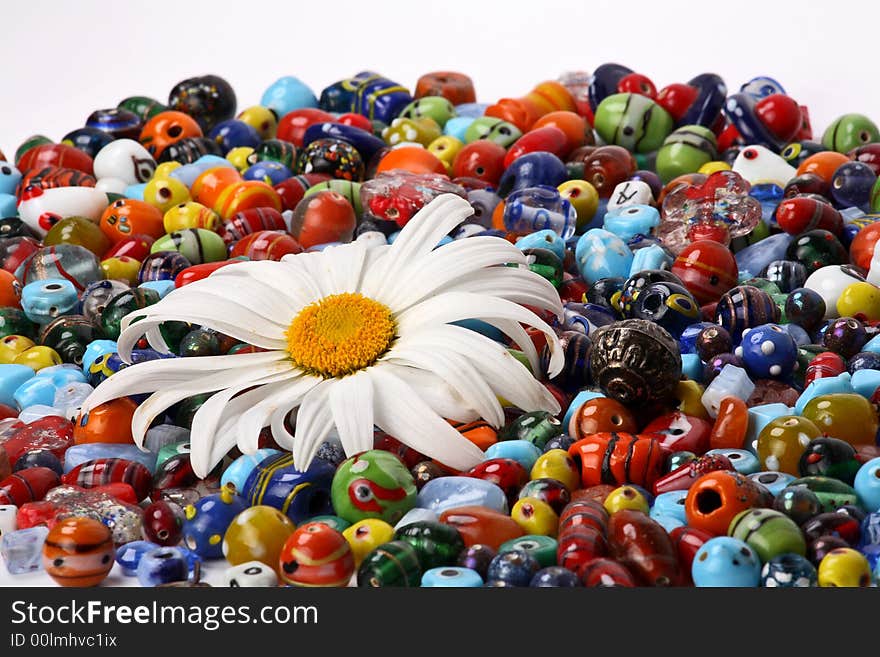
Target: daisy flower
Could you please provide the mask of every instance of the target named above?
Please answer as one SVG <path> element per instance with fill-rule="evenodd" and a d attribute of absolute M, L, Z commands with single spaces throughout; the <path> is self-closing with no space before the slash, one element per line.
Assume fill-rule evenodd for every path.
<path fill-rule="evenodd" d="M 500 397 L 521 409 L 560 412 L 558 402 L 532 374 L 539 371 L 539 355 L 522 325 L 534 327 L 545 334 L 550 348 L 549 375 L 561 370 L 564 358 L 555 331 L 524 305 L 562 313 L 559 295 L 550 283 L 527 268 L 527 255 L 505 240 L 487 235 L 467 238 L 436 248 L 439 241 L 473 212 L 467 200 L 446 193 L 428 204 L 409 221 L 392 244 L 369 248 L 359 241 L 318 252 L 286 256 L 280 261 L 251 261 L 220 269 L 204 279 L 172 291 L 157 303 L 125 316 L 117 348 L 122 359 L 129 363 L 132 349 L 144 335 L 155 350 L 169 352 L 158 328 L 163 322 L 182 321 L 211 328 L 264 350 L 247 354 L 153 360 L 124 368 L 103 382 L 84 403 L 82 413 L 117 397 L 152 393 L 135 411 L 132 426 L 135 443 L 142 447 L 146 431 L 157 416 L 172 405 L 194 395 L 213 393 L 194 415 L 190 439 L 192 467 L 203 478 L 236 444 L 245 453 L 255 452 L 261 430 L 268 425 L 277 444 L 292 451 L 297 467 L 306 470 L 320 445 L 334 430 L 347 456 L 373 448 L 374 425 L 421 453 L 462 471 L 481 461 L 484 454 L 445 420 L 468 422 L 480 418 L 499 428 L 505 421 Z M 470 319 L 482 320 L 505 333 L 527 356 L 532 372 L 501 344 L 455 323 Z M 294 434 L 287 428 L 290 411 L 296 411 Z"/>

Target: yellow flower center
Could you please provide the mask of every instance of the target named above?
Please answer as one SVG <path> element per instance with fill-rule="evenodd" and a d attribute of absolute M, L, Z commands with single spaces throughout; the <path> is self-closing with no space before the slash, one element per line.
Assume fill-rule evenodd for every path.
<path fill-rule="evenodd" d="M 289 356 L 303 370 L 327 378 L 340 377 L 368 367 L 387 351 L 395 335 L 396 327 L 390 311 L 386 306 L 356 293 L 343 293 L 326 297 L 306 307 L 294 318 L 286 332 Z"/>

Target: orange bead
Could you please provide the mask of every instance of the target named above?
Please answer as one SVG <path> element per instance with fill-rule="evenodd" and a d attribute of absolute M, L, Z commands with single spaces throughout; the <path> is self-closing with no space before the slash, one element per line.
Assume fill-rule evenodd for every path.
<path fill-rule="evenodd" d="M 524 535 L 522 528 L 508 515 L 480 506 L 463 506 L 444 511 L 440 517 L 440 522 L 453 526 L 458 530 L 466 546 L 478 544 L 487 545 L 497 551 L 502 543 Z"/>
<path fill-rule="evenodd" d="M 291 233 L 306 250 L 313 246 L 335 242 L 351 242 L 357 221 L 353 207 L 340 193 L 325 189 L 304 199 L 298 204 L 291 221 Z"/>
<path fill-rule="evenodd" d="M 43 547 L 43 567 L 54 581 L 63 587 L 86 587 L 95 586 L 106 578 L 114 563 L 115 550 L 111 532 L 102 522 L 88 517 L 69 517 L 56 523 L 49 532 Z"/>
<path fill-rule="evenodd" d="M 592 435 L 577 441 L 569 447 L 569 453 L 581 470 L 581 479 L 583 486 L 593 486 L 601 483 L 614 485 L 633 484 L 649 488 L 661 475 L 666 453 L 656 440 L 630 433 L 605 432 Z"/>
<path fill-rule="evenodd" d="M 492 228 L 500 230 L 507 230 L 503 220 L 506 204 L 503 200 L 498 203 L 493 211 L 492 218 Z"/>
<path fill-rule="evenodd" d="M 497 435 L 497 431 L 484 421 L 480 420 L 467 423 L 462 423 L 446 420 L 460 433 L 484 452 L 492 445 L 498 442 Z"/>
<path fill-rule="evenodd" d="M 191 193 L 194 200 L 203 205 L 210 208 L 216 203 L 221 193 L 229 186 L 242 180 L 240 173 L 232 167 L 217 167 L 205 171 L 196 178 L 191 187 Z"/>
<path fill-rule="evenodd" d="M 158 159 L 167 147 L 185 138 L 203 136 L 201 128 L 193 118 L 183 112 L 168 110 L 157 114 L 153 117 L 143 126 L 139 138 L 140 143 L 149 151 L 154 158 Z"/>
<path fill-rule="evenodd" d="M 532 130 L 547 126 L 552 126 L 562 130 L 568 139 L 569 152 L 587 143 L 591 138 L 592 134 L 585 118 L 572 111 L 562 110 L 547 113 L 536 121 L 532 126 Z"/>
<path fill-rule="evenodd" d="M 768 501 L 772 500 L 764 488 L 745 476 L 735 472 L 725 471 L 716 471 L 702 476 L 691 485 L 685 500 L 685 511 L 688 526 L 705 531 L 715 536 L 726 535 L 730 524 L 734 517 L 741 512 L 754 507 L 766 507 Z"/>
<path fill-rule="evenodd" d="M 93 408 L 88 414 L 79 417 L 75 425 L 73 435 L 75 444 L 98 443 L 133 444 L 133 438 L 131 430 L 131 423 L 137 404 L 128 397 L 121 397 Z"/>
<path fill-rule="evenodd" d="M 20 308 L 20 303 L 22 287 L 20 283 L 13 274 L 0 268 L 0 307 L 9 307 Z"/>
<path fill-rule="evenodd" d="M 850 246 L 850 255 L 851 263 L 865 270 L 870 269 L 871 262 L 877 242 L 880 241 L 880 221 L 869 225 L 859 231 L 853 239 Z"/>
<path fill-rule="evenodd" d="M 528 131 L 539 118 L 553 111 L 576 111 L 576 104 L 570 92 L 560 83 L 553 81 L 546 81 L 541 83 L 525 96 L 519 99 L 505 98 L 488 107 L 485 112 L 485 116 L 495 117 L 512 123 L 524 132 Z"/>
<path fill-rule="evenodd" d="M 157 238 L 165 234 L 162 212 L 153 206 L 143 201 L 125 198 L 116 200 L 105 209 L 100 219 L 100 227 L 104 234 L 115 244 L 136 234 L 146 235 L 150 237 Z"/>
<path fill-rule="evenodd" d="M 220 193 L 215 204 L 211 207 L 221 218 L 225 220 L 242 211 L 259 208 L 272 208 L 280 212 L 282 206 L 280 196 L 272 187 L 261 181 L 242 181 L 228 186 Z"/>
<path fill-rule="evenodd" d="M 822 151 L 811 156 L 805 159 L 797 169 L 797 175 L 801 176 L 807 173 L 812 173 L 822 178 L 825 182 L 830 184 L 833 177 L 834 173 L 839 166 L 851 160 L 845 155 L 831 151 Z"/>
<path fill-rule="evenodd" d="M 421 147 L 406 146 L 393 149 L 383 156 L 377 168 L 377 173 L 399 169 L 417 174 L 427 174 L 431 173 L 445 175 L 446 171 L 445 167 L 439 159 L 427 150 Z"/>
<path fill-rule="evenodd" d="M 710 449 L 744 449 L 749 422 L 747 404 L 742 400 L 733 396 L 729 396 L 722 399 L 719 405 L 719 409 L 710 436 Z"/>
<path fill-rule="evenodd" d="M 606 398 L 596 398 L 587 401 L 573 414 L 568 427 L 569 435 L 578 440 L 597 433 L 617 431 L 635 433 L 638 429 L 638 425 L 634 416 L 624 405 L 614 399 Z"/>

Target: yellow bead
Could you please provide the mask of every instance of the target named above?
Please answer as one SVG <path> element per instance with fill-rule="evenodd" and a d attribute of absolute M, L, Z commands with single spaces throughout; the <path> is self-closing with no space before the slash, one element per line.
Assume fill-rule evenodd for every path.
<path fill-rule="evenodd" d="M 550 505 L 540 499 L 532 497 L 527 497 L 517 500 L 511 511 L 511 517 L 523 530 L 526 534 L 556 537 L 558 527 L 558 516 Z"/>
<path fill-rule="evenodd" d="M 33 341 L 25 336 L 12 334 L 5 337 L 0 341 L 0 364 L 9 364 L 13 363 L 18 355 L 36 345 Z"/>
<path fill-rule="evenodd" d="M 132 285 L 137 285 L 137 275 L 141 265 L 140 261 L 129 256 L 116 256 L 101 261 L 100 265 L 107 279 L 118 280 L 123 281 Z"/>
<path fill-rule="evenodd" d="M 856 282 L 844 288 L 837 301 L 836 307 L 840 317 L 853 317 L 857 315 L 863 315 L 865 319 L 872 321 L 880 319 L 880 288 L 868 282 Z"/>
<path fill-rule="evenodd" d="M 577 468 L 573 460 L 566 450 L 558 449 L 551 449 L 540 456 L 533 465 L 530 474 L 531 480 L 546 478 L 554 479 L 560 482 L 570 491 L 577 489 L 580 485 L 580 476 Z"/>
<path fill-rule="evenodd" d="M 172 207 L 179 204 L 187 202 L 191 200 L 190 191 L 183 182 L 174 178 L 164 178 L 160 179 L 155 177 L 146 184 L 144 191 L 144 201 L 157 208 L 164 214 Z"/>
<path fill-rule="evenodd" d="M 370 518 L 358 521 L 344 530 L 343 535 L 350 545 L 354 558 L 357 567 L 369 553 L 380 545 L 393 540 L 394 528 L 388 523 L 382 520 Z"/>
<path fill-rule="evenodd" d="M 710 161 L 699 168 L 697 173 L 708 175 L 720 171 L 729 171 L 732 167 L 728 163 L 721 161 Z"/>
<path fill-rule="evenodd" d="M 156 169 L 151 180 L 164 180 L 169 178 L 171 173 L 182 165 L 178 162 L 174 161 L 170 161 L 157 165 Z"/>
<path fill-rule="evenodd" d="M 263 106 L 258 105 L 249 107 L 241 112 L 237 118 L 255 129 L 263 140 L 273 139 L 276 137 L 277 125 L 277 119 L 274 113 L 269 109 Z"/>
<path fill-rule="evenodd" d="M 33 369 L 35 372 L 47 367 L 62 364 L 62 359 L 55 350 L 45 346 L 34 346 L 19 353 L 13 360 L 13 364 L 25 365 Z"/>
<path fill-rule="evenodd" d="M 824 556 L 818 567 L 818 582 L 821 587 L 866 587 L 870 585 L 871 579 L 871 572 L 869 562 L 861 553 L 851 548 L 835 548 Z"/>
<path fill-rule="evenodd" d="M 706 409 L 702 403 L 702 396 L 705 390 L 704 386 L 692 380 L 682 380 L 677 383 L 675 393 L 675 397 L 680 401 L 676 409 L 687 415 L 707 420 L 711 419 Z"/>
<path fill-rule="evenodd" d="M 252 165 L 249 159 L 254 152 L 254 148 L 246 146 L 232 148 L 226 155 L 226 159 L 241 172 L 243 172 Z"/>
<path fill-rule="evenodd" d="M 201 204 L 194 201 L 190 201 L 173 206 L 165 212 L 163 219 L 163 225 L 167 233 L 194 228 L 202 228 L 213 231 L 219 223 L 219 216 L 212 210 Z"/>
<path fill-rule="evenodd" d="M 606 498 L 604 504 L 605 509 L 611 514 L 624 509 L 640 511 L 648 514 L 650 506 L 644 494 L 636 488 L 628 485 L 624 485 L 617 488 L 610 493 Z"/>
<path fill-rule="evenodd" d="M 593 219 L 597 211 L 599 201 L 598 192 L 590 182 L 583 180 L 569 180 L 558 186 L 558 190 L 563 197 L 569 201 L 576 212 L 577 217 L 576 224 L 579 229 L 585 226 Z"/>
<path fill-rule="evenodd" d="M 452 164 L 455 158 L 464 145 L 462 141 L 452 136 L 446 135 L 434 139 L 428 146 L 427 150 L 435 155 L 444 165 L 448 173 L 451 173 Z"/>

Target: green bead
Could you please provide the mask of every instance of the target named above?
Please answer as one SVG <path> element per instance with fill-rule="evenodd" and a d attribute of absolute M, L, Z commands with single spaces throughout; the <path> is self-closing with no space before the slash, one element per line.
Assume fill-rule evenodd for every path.
<path fill-rule="evenodd" d="M 423 117 L 427 117 L 436 121 L 441 128 L 445 125 L 447 121 L 457 115 L 454 107 L 450 101 L 441 96 L 427 96 L 415 100 L 404 108 L 398 117 L 414 119 Z"/>
<path fill-rule="evenodd" d="M 872 188 L 869 201 L 872 212 L 880 212 L 880 177 L 875 182 Z"/>
<path fill-rule="evenodd" d="M 357 217 L 363 215 L 363 209 L 360 196 L 361 183 L 339 179 L 332 179 L 312 186 L 304 193 L 304 198 L 308 197 L 318 192 L 329 190 L 339 193 L 351 204 Z"/>
<path fill-rule="evenodd" d="M 100 321 L 102 330 L 106 338 L 112 340 L 118 340 L 121 332 L 121 321 L 125 316 L 134 311 L 145 308 L 158 302 L 161 296 L 155 291 L 148 288 L 132 288 L 121 293 L 111 299 L 102 311 Z"/>
<path fill-rule="evenodd" d="M 804 487 L 815 493 L 822 505 L 823 512 L 831 512 L 845 505 L 854 505 L 859 506 L 858 496 L 855 489 L 841 481 L 829 477 L 817 476 L 809 476 L 792 481 L 786 488 Z"/>
<path fill-rule="evenodd" d="M 215 331 L 208 329 L 200 328 L 188 332 L 179 343 L 178 354 L 182 357 L 211 356 L 220 355 L 221 348 L 219 340 Z"/>
<path fill-rule="evenodd" d="M 160 325 L 159 330 L 162 337 L 171 352 L 176 353 L 180 353 L 180 347 L 184 337 L 193 330 L 193 326 L 189 323 L 178 321 L 168 321 Z"/>
<path fill-rule="evenodd" d="M 665 139 L 657 154 L 656 161 L 656 171 L 664 184 L 677 177 L 684 174 L 697 172 L 701 166 L 718 158 L 716 137 L 712 131 L 702 126 L 696 125 L 688 125 L 677 129 Z"/>
<path fill-rule="evenodd" d="M 506 148 L 508 148 L 522 136 L 523 132 L 513 124 L 505 121 L 500 121 L 492 126 L 486 137 L 487 140 L 494 142 Z"/>
<path fill-rule="evenodd" d="M 619 145 L 634 153 L 647 153 L 658 149 L 673 129 L 674 123 L 668 112 L 648 97 L 625 92 L 606 97 L 596 109 L 594 126 L 596 131 L 606 143 Z"/>
<path fill-rule="evenodd" d="M 180 442 L 167 444 L 162 446 L 159 450 L 156 461 L 156 470 L 169 459 L 179 454 L 190 453 L 190 445 L 189 441 L 182 441 Z"/>
<path fill-rule="evenodd" d="M 768 279 L 760 277 L 754 277 L 740 283 L 740 285 L 749 285 L 755 287 L 764 291 L 768 294 L 779 294 L 782 292 L 776 284 Z"/>
<path fill-rule="evenodd" d="M 158 101 L 148 97 L 142 96 L 134 96 L 125 99 L 119 103 L 118 107 L 132 112 L 138 116 L 145 122 L 157 114 L 170 109 Z"/>
<path fill-rule="evenodd" d="M 25 153 L 32 148 L 42 145 L 53 144 L 54 142 L 49 138 L 44 135 L 37 134 L 27 138 L 17 149 L 15 153 L 15 160 L 17 163 Z"/>
<path fill-rule="evenodd" d="M 335 514 L 353 523 L 366 518 L 379 518 L 393 525 L 408 511 L 415 506 L 417 491 L 412 474 L 395 455 L 383 450 L 368 450 L 341 463 L 334 475 L 331 487 L 331 498 Z"/>
<path fill-rule="evenodd" d="M 35 339 L 37 335 L 37 325 L 30 321 L 21 309 L 10 307 L 0 308 L 0 338 L 12 335 L 20 335 Z"/>
<path fill-rule="evenodd" d="M 405 541 L 415 548 L 422 568 L 426 570 L 437 567 L 454 565 L 459 555 L 466 546 L 458 530 L 450 525 L 434 521 L 418 521 L 404 526 L 397 530 L 394 536 L 395 540 Z"/>
<path fill-rule="evenodd" d="M 277 139 L 272 139 L 261 142 L 250 156 L 248 161 L 252 164 L 261 161 L 272 161 L 280 163 L 292 170 L 294 168 L 297 154 L 295 145 L 289 142 Z"/>
<path fill-rule="evenodd" d="M 551 537 L 543 535 L 526 535 L 505 542 L 499 546 L 498 554 L 510 551 L 517 550 L 522 550 L 534 557 L 542 568 L 557 565 L 557 550 L 558 544 L 557 540 Z"/>
<path fill-rule="evenodd" d="M 825 148 L 842 153 L 846 153 L 853 149 L 866 144 L 880 141 L 880 132 L 874 122 L 864 115 L 853 113 L 841 116 L 830 124 L 823 135 L 822 142 Z"/>
<path fill-rule="evenodd" d="M 191 430 L 194 416 L 201 407 L 214 393 L 204 393 L 183 399 L 177 406 L 174 416 L 174 425 Z"/>
<path fill-rule="evenodd" d="M 565 163 L 568 180 L 583 180 L 584 178 L 585 166 L 583 162 L 575 161 Z"/>
<path fill-rule="evenodd" d="M 564 271 L 562 260 L 554 253 L 548 249 L 538 248 L 531 248 L 523 250 L 529 260 L 528 268 L 549 281 L 554 287 L 559 288 L 562 283 Z M 510 266 L 516 267 L 520 265 L 514 264 Z"/>
<path fill-rule="evenodd" d="M 667 458 L 666 467 L 666 471 L 670 472 L 677 469 L 682 466 L 695 460 L 697 457 L 694 452 L 686 451 L 678 451 L 673 453 Z"/>
<path fill-rule="evenodd" d="M 341 533 L 346 529 L 351 526 L 351 523 L 341 517 L 333 515 L 321 515 L 309 519 L 309 522 L 321 522 Z"/>
<path fill-rule="evenodd" d="M 226 245 L 220 235 L 212 231 L 201 228 L 191 228 L 172 232 L 156 240 L 151 247 L 151 253 L 162 251 L 177 251 L 189 260 L 193 265 L 220 261 L 226 259 L 227 255 Z"/>
<path fill-rule="evenodd" d="M 44 327 L 40 333 L 40 344 L 51 347 L 61 356 L 64 362 L 80 365 L 87 345 L 97 337 L 97 331 L 87 318 L 81 315 L 69 315 L 55 319 Z"/>
<path fill-rule="evenodd" d="M 367 555 L 358 570 L 357 581 L 359 587 L 419 587 L 421 580 L 422 570 L 416 549 L 408 542 L 401 540 L 396 540 L 381 545 Z"/>
<path fill-rule="evenodd" d="M 536 411 L 523 414 L 501 429 L 498 434 L 498 440 L 525 440 L 543 449 L 547 442 L 553 438 L 563 433 L 563 428 L 560 421 L 547 411 Z"/>
<path fill-rule="evenodd" d="M 527 355 L 523 351 L 510 348 L 508 348 L 507 351 L 512 356 L 530 371 L 531 371 L 531 364 Z M 533 372 L 533 375 L 538 375 L 538 373 Z"/>
<path fill-rule="evenodd" d="M 776 556 L 786 553 L 794 553 L 804 557 L 806 553 L 806 545 L 804 537 L 798 525 L 790 518 L 779 511 L 768 509 L 748 509 L 737 514 L 732 521 L 728 530 L 728 535 L 747 543 L 759 556 L 764 563 Z"/>

